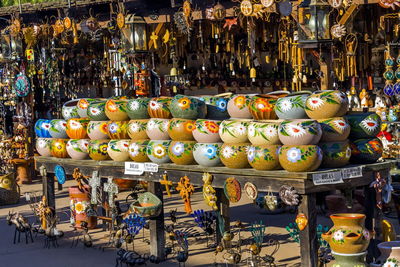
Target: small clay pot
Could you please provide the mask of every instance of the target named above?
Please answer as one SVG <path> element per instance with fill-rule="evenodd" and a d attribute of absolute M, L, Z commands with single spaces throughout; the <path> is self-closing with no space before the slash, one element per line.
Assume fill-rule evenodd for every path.
<path fill-rule="evenodd" d="M 70 139 L 84 139 L 88 138 L 87 131 L 87 127 L 89 122 L 89 118 L 72 118 L 67 121 L 66 128 L 66 133 Z"/>
<path fill-rule="evenodd" d="M 214 143 L 221 142 L 221 139 L 219 135 L 219 129 L 221 122 L 221 121 L 202 119 L 196 120 L 195 127 L 193 131 L 193 136 L 196 141 L 202 143 Z"/>
<path fill-rule="evenodd" d="M 228 102 L 227 106 L 227 110 L 231 118 L 240 119 L 250 119 L 253 117 L 252 116 L 248 108 L 251 98 L 251 96 L 247 95 L 233 95 Z"/>
<path fill-rule="evenodd" d="M 346 114 L 348 110 L 348 99 L 345 93 L 337 90 L 325 90 L 321 91 L 317 91 L 308 97 L 306 101 L 306 106 L 305 110 L 308 116 L 312 119 L 323 119 L 336 117 L 340 117 Z"/>
<path fill-rule="evenodd" d="M 88 157 L 88 151 L 89 139 L 69 139 L 67 143 L 66 148 L 68 155 L 73 159 L 80 160 L 87 159 Z"/>
<path fill-rule="evenodd" d="M 204 167 L 214 167 L 220 165 L 221 165 L 220 154 L 220 149 L 223 143 L 197 143 L 194 145 L 193 152 L 193 156 L 196 162 L 200 165 Z"/>
<path fill-rule="evenodd" d="M 275 120 L 268 120 L 270 121 L 251 122 L 249 123 L 248 130 L 248 138 L 250 142 L 254 145 L 276 145 L 281 144 L 281 143 L 279 139 L 278 132 L 279 125 L 281 121 Z"/>
<path fill-rule="evenodd" d="M 313 145 L 318 144 L 322 135 L 321 125 L 315 120 L 285 120 L 281 122 L 279 127 L 278 134 L 280 141 L 285 145 Z"/>
<path fill-rule="evenodd" d="M 282 167 L 286 170 L 290 172 L 309 172 L 318 169 L 322 161 L 323 156 L 322 151 L 318 146 L 314 145 L 307 145 L 295 146 L 285 145 L 280 148 L 279 154 L 279 161 Z"/>
<path fill-rule="evenodd" d="M 107 152 L 111 159 L 115 161 L 128 161 L 129 159 L 129 151 L 128 153 L 130 142 L 132 140 L 127 139 L 123 139 L 121 140 L 110 140 L 108 144 Z"/>
<path fill-rule="evenodd" d="M 93 140 L 103 140 L 108 138 L 108 121 L 90 121 L 88 124 L 87 129 L 87 133 L 90 139 Z"/>
<path fill-rule="evenodd" d="M 104 121 L 108 120 L 108 117 L 106 116 L 105 109 L 106 101 L 95 101 L 91 103 L 90 103 L 87 110 L 88 117 L 89 117 L 91 121 Z"/>
<path fill-rule="evenodd" d="M 169 105 L 172 99 L 171 97 L 160 97 L 156 98 L 152 98 L 149 103 L 148 106 L 148 113 L 151 118 L 169 119 L 173 117 L 172 116 L 171 113 L 169 109 Z"/>
<path fill-rule="evenodd" d="M 174 118 L 169 121 L 168 129 L 168 133 L 171 139 L 175 141 L 192 141 L 194 140 L 193 133 L 192 133 L 196 126 L 195 125 L 195 121 L 186 119 L 182 119 Z"/>
<path fill-rule="evenodd" d="M 149 140 L 147 139 L 143 140 L 132 140 L 129 146 L 129 151 L 128 149 L 130 159 L 134 161 L 135 162 L 149 162 L 150 160 L 147 155 L 146 150 Z"/>
<path fill-rule="evenodd" d="M 279 161 L 279 153 L 280 145 L 253 145 L 248 148 L 247 153 L 247 157 L 250 164 L 254 169 L 259 170 L 276 170 L 281 168 Z"/>
<path fill-rule="evenodd" d="M 249 120 L 226 120 L 221 122 L 219 130 L 219 134 L 223 142 L 226 143 L 232 144 L 237 143 L 244 143 L 248 142 L 247 129 L 248 126 L 251 121 Z"/>
<path fill-rule="evenodd" d="M 67 158 L 68 156 L 67 150 L 66 149 L 66 145 L 68 141 L 68 139 L 53 139 L 51 143 L 51 149 L 50 149 L 52 157 L 63 158 Z"/>
<path fill-rule="evenodd" d="M 142 119 L 140 120 L 133 120 L 129 121 L 128 125 L 128 129 L 127 132 L 130 138 L 134 140 L 147 139 L 148 139 L 148 136 L 146 132 L 146 127 L 149 120 L 147 119 Z"/>
<path fill-rule="evenodd" d="M 221 162 L 227 167 L 230 168 L 238 169 L 247 168 L 250 166 L 249 165 L 247 157 L 247 150 L 250 146 L 252 144 L 248 143 L 244 143 L 226 144 L 226 143 L 221 146 L 220 155 Z"/>
<path fill-rule="evenodd" d="M 348 164 L 349 161 L 351 156 L 351 149 L 348 140 L 340 142 L 328 142 L 320 143 L 319 145 L 323 152 L 323 160 L 321 166 L 324 168 L 337 168 L 342 167 Z"/>
<path fill-rule="evenodd" d="M 61 139 L 67 139 L 68 137 L 66 130 L 67 123 L 65 120 L 61 119 L 54 119 L 50 121 L 49 135 L 50 134 L 52 138 Z"/>
<path fill-rule="evenodd" d="M 118 99 L 120 100 L 108 99 L 105 105 L 105 111 L 106 115 L 110 120 L 115 121 L 125 121 L 129 119 L 126 109 L 128 108 L 126 108 L 128 101 L 127 99 Z"/>
<path fill-rule="evenodd" d="M 171 161 L 168 155 L 168 149 L 170 145 L 171 141 L 169 140 L 150 140 L 147 146 L 146 151 L 147 155 L 152 162 L 159 164 L 167 163 Z"/>
<path fill-rule="evenodd" d="M 65 120 L 68 120 L 72 118 L 78 118 L 80 117 L 77 110 L 77 106 L 76 106 L 79 101 L 79 99 L 75 99 L 65 102 L 62 108 L 62 115 Z"/>
<path fill-rule="evenodd" d="M 351 148 L 351 156 L 350 161 L 354 163 L 358 163 L 365 164 L 374 163 L 380 158 L 381 158 L 383 151 L 383 147 L 381 141 L 377 138 L 373 138 L 375 139 L 359 139 L 355 141 L 350 144 Z"/>
<path fill-rule="evenodd" d="M 93 102 L 98 101 L 97 99 L 87 98 L 82 98 L 81 100 L 80 98 L 76 106 L 77 107 L 77 111 L 78 115 L 82 118 L 84 118 L 88 117 L 88 110 L 89 104 Z"/>
<path fill-rule="evenodd" d="M 349 137 L 350 131 L 350 126 L 347 120 L 343 117 L 334 117 L 336 118 L 322 119 L 318 120 L 321 126 L 322 132 L 321 142 L 336 142 L 345 141 Z"/>
<path fill-rule="evenodd" d="M 172 141 L 168 149 L 168 154 L 172 162 L 178 165 L 190 165 L 195 163 L 193 155 L 193 148 L 196 143 L 195 141 Z"/>
<path fill-rule="evenodd" d="M 381 119 L 377 114 L 373 113 L 363 113 L 359 114 L 351 114 L 345 116 L 349 123 L 351 127 L 350 138 L 355 139 L 372 138 L 376 136 L 379 132 L 381 128 Z"/>
<path fill-rule="evenodd" d="M 205 102 L 198 98 L 182 95 L 175 95 L 169 105 L 169 109 L 171 113 L 174 118 L 188 119 L 193 120 L 200 118 L 205 118 L 207 111 Z"/>
<path fill-rule="evenodd" d="M 146 133 L 150 140 L 169 140 L 170 138 L 168 134 L 168 129 L 169 119 L 165 119 L 151 118 L 148 122 L 146 128 Z"/>
<path fill-rule="evenodd" d="M 110 159 L 110 158 L 107 151 L 109 140 L 105 140 L 90 140 L 88 148 L 89 156 L 92 159 L 98 161 L 106 160 Z"/>
<path fill-rule="evenodd" d="M 134 120 L 139 119 L 147 119 L 150 117 L 148 113 L 148 105 L 150 101 L 150 98 L 140 97 L 142 98 L 131 99 L 128 101 L 127 106 L 127 113 L 130 119 Z"/>
<path fill-rule="evenodd" d="M 37 138 L 36 141 L 36 149 L 38 153 L 42 156 L 46 157 L 50 157 L 51 155 L 51 147 L 52 139 L 50 138 Z"/>
<path fill-rule="evenodd" d="M 51 125 L 51 120 L 42 119 L 38 119 L 35 124 L 35 132 L 37 136 L 37 137 L 44 138 L 51 138 L 50 132 L 49 132 Z"/>
<path fill-rule="evenodd" d="M 107 133 L 110 139 L 129 139 L 128 131 L 128 121 L 109 121 L 107 124 Z"/>
<path fill-rule="evenodd" d="M 296 119 L 308 119 L 307 115 L 305 111 L 305 108 L 307 97 L 312 93 L 307 91 L 303 91 L 299 92 L 296 92 L 282 98 L 278 99 L 274 108 L 276 115 L 281 119 L 291 120 Z"/>

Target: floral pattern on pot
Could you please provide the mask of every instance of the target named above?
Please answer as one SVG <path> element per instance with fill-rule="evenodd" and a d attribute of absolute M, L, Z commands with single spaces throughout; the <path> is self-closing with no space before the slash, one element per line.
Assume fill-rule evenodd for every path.
<path fill-rule="evenodd" d="M 349 161 L 351 156 L 351 149 L 348 141 L 346 140 L 347 141 L 337 142 L 330 142 L 320 143 L 319 145 L 323 152 L 323 160 L 321 166 L 325 168 L 337 168 L 342 167 L 348 164 Z"/>
<path fill-rule="evenodd" d="M 138 140 L 134 141 L 131 141 L 130 145 L 129 146 L 129 155 L 130 159 L 136 162 L 149 162 L 150 160 L 147 155 L 146 150 L 149 140 Z"/>
<path fill-rule="evenodd" d="M 387 263 L 390 267 L 395 266 L 397 266 L 392 264 L 398 264 L 397 267 L 399 267 L 400 265 L 400 241 L 389 241 L 387 242 L 382 242 L 378 244 L 378 248 L 380 252 L 380 256 L 376 259 L 374 263 L 374 264 L 370 266 L 373 267 L 377 266 L 381 267 L 382 264 Z M 383 238 L 385 241 L 385 233 Z M 383 230 L 384 233 L 386 232 L 384 228 Z M 395 240 L 395 237 L 394 239 L 391 240 Z M 390 238 L 389 235 L 388 238 Z"/>
<path fill-rule="evenodd" d="M 220 156 L 220 149 L 223 143 L 196 143 L 194 146 L 193 151 L 193 155 L 196 162 L 200 165 L 204 167 L 213 167 L 217 166 L 221 164 Z"/>
<path fill-rule="evenodd" d="M 350 131 L 350 126 L 347 120 L 343 117 L 333 117 L 335 118 L 323 119 L 318 120 L 321 126 L 322 132 L 322 136 L 320 141 L 325 142 L 336 142 L 345 141 L 349 137 Z"/>
<path fill-rule="evenodd" d="M 90 140 L 88 148 L 89 156 L 92 159 L 98 161 L 106 160 L 110 159 L 110 158 L 107 151 L 108 147 L 109 140 Z"/>
<path fill-rule="evenodd" d="M 42 119 L 38 119 L 35 124 L 35 132 L 37 136 L 37 137 L 44 138 L 51 138 L 50 132 L 49 131 L 51 126 L 50 122 L 52 121 L 50 120 Z"/>
<path fill-rule="evenodd" d="M 68 138 L 68 136 L 66 132 L 66 127 L 67 123 L 65 120 L 61 119 L 54 119 L 50 121 L 49 135 L 50 134 L 52 138 L 64 139 Z"/>
<path fill-rule="evenodd" d="M 247 157 L 250 164 L 254 169 L 261 170 L 272 170 L 281 169 L 279 161 L 279 153 L 280 145 L 253 145 L 248 148 L 247 153 Z"/>
<path fill-rule="evenodd" d="M 207 110 L 206 115 L 207 113 L 206 118 L 213 120 L 222 120 L 229 119 L 230 117 L 227 108 L 228 103 L 228 99 L 223 97 L 209 96 L 204 96 L 200 99 L 203 99 L 206 105 Z"/>
<path fill-rule="evenodd" d="M 79 99 L 74 99 L 69 101 L 68 101 L 63 105 L 62 110 L 62 115 L 65 120 L 68 120 L 72 118 L 78 118 L 80 117 L 78 113 L 77 106 Z"/>
<path fill-rule="evenodd" d="M 169 109 L 173 117 L 176 118 L 189 119 L 194 120 L 200 118 L 205 118 L 207 111 L 206 104 L 201 99 L 183 95 L 176 95 L 172 100 L 169 105 Z"/>
<path fill-rule="evenodd" d="M 227 110 L 231 118 L 242 119 L 249 119 L 253 118 L 248 108 L 251 98 L 249 95 L 233 95 L 228 102 L 227 106 Z"/>
<path fill-rule="evenodd" d="M 282 98 L 279 98 L 277 101 L 274 109 L 277 116 L 281 119 L 304 119 L 308 118 L 305 112 L 305 106 L 307 98 L 311 93 L 309 92 L 297 92 Z"/>
<path fill-rule="evenodd" d="M 195 121 L 186 119 L 182 119 L 174 118 L 169 121 L 168 129 L 168 133 L 171 139 L 175 141 L 190 141 L 194 140 L 193 133 L 192 133 L 196 126 L 195 125 Z"/>
<path fill-rule="evenodd" d="M 272 145 L 281 144 L 281 143 L 278 136 L 278 130 L 280 122 L 281 121 L 276 121 L 270 120 L 272 121 L 254 122 L 250 122 L 249 124 L 247 134 L 248 132 L 248 138 L 250 142 L 254 145 Z"/>
<path fill-rule="evenodd" d="M 85 118 L 88 117 L 88 110 L 89 104 L 96 101 L 96 99 L 86 98 L 82 98 L 81 100 L 80 98 L 77 104 L 77 110 L 78 114 L 81 118 Z"/>
<path fill-rule="evenodd" d="M 147 119 L 150 117 L 148 111 L 148 106 L 151 98 L 147 98 L 143 97 L 142 98 L 138 98 L 129 100 L 127 104 L 127 113 L 130 119 Z"/>
<path fill-rule="evenodd" d="M 297 146 L 283 145 L 279 151 L 279 161 L 282 167 L 286 170 L 290 172 L 306 172 L 313 171 L 319 168 L 323 158 L 322 150 L 318 146 L 314 145 L 305 145 Z"/>
<path fill-rule="evenodd" d="M 124 121 L 129 119 L 126 109 L 127 104 L 128 100 L 126 99 L 118 99 L 120 100 L 108 99 L 105 106 L 105 111 L 106 115 L 110 120 L 117 121 Z"/>
<path fill-rule="evenodd" d="M 120 140 L 110 140 L 108 144 L 107 152 L 111 159 L 115 161 L 128 161 L 129 159 L 129 149 L 130 141 L 132 140 L 127 139 L 124 139 Z"/>
<path fill-rule="evenodd" d="M 252 115 L 253 119 L 258 120 L 272 120 L 277 119 L 277 116 L 274 110 L 275 105 L 278 99 L 282 97 L 287 96 L 288 92 L 278 91 L 280 92 L 273 92 L 269 94 L 265 95 L 259 95 L 253 96 L 248 107 L 250 112 Z"/>
<path fill-rule="evenodd" d="M 67 150 L 66 149 L 66 145 L 68 141 L 68 139 L 53 139 L 51 143 L 51 154 L 53 157 L 62 158 L 67 158 L 68 156 Z"/>
<path fill-rule="evenodd" d="M 322 135 L 321 125 L 315 120 L 286 120 L 282 121 L 279 127 L 278 133 L 280 141 L 285 145 L 313 145 L 319 142 Z"/>
<path fill-rule="evenodd" d="M 322 119 L 336 117 L 340 117 L 346 114 L 348 110 L 348 100 L 347 96 L 343 92 L 335 90 L 326 90 L 320 91 L 315 92 L 307 98 L 305 110 L 308 116 L 312 119 Z"/>
<path fill-rule="evenodd" d="M 87 132 L 90 139 L 95 140 L 103 140 L 108 138 L 108 121 L 90 121 L 87 128 Z"/>
<path fill-rule="evenodd" d="M 364 113 L 360 114 L 355 114 L 347 115 L 346 117 L 351 127 L 350 137 L 353 139 L 370 138 L 372 138 L 376 136 L 379 132 L 381 128 L 381 120 L 379 116 L 377 114 L 373 113 Z"/>
<path fill-rule="evenodd" d="M 74 118 L 68 120 L 66 126 L 66 133 L 70 139 L 83 139 L 88 138 L 87 132 L 87 128 L 89 121 L 89 119 L 85 118 Z"/>
<path fill-rule="evenodd" d="M 169 140 L 170 138 L 168 132 L 169 119 L 165 119 L 151 118 L 148 122 L 146 128 L 146 133 L 150 140 Z"/>
<path fill-rule="evenodd" d="M 147 155 L 152 162 L 159 164 L 167 163 L 171 161 L 168 155 L 168 149 L 172 141 L 168 140 L 150 140 L 148 144 L 146 150 Z"/>
<path fill-rule="evenodd" d="M 177 165 L 189 165 L 194 164 L 193 149 L 193 148 L 196 143 L 195 141 L 172 141 L 168 149 L 168 154 L 172 162 L 176 164 Z"/>
<path fill-rule="evenodd" d="M 196 141 L 202 143 L 214 143 L 221 142 L 221 139 L 219 133 L 219 129 L 221 122 L 221 121 L 212 120 L 200 119 L 195 121 L 195 126 L 193 132 L 193 136 Z"/>
<path fill-rule="evenodd" d="M 71 139 L 67 141 L 66 149 L 68 154 L 72 159 L 81 160 L 88 158 L 88 151 L 89 139 Z"/>
<path fill-rule="evenodd" d="M 149 101 L 148 108 L 148 113 L 151 118 L 155 118 L 166 119 L 173 118 L 169 109 L 169 105 L 172 99 L 171 97 L 159 97 L 157 98 L 153 98 Z"/>
<path fill-rule="evenodd" d="M 230 168 L 238 169 L 250 167 L 247 158 L 247 151 L 251 144 L 247 143 L 227 144 L 226 143 L 221 146 L 220 155 L 221 162 L 227 167 Z"/>
<path fill-rule="evenodd" d="M 355 141 L 350 144 L 351 148 L 351 162 L 367 164 L 376 162 L 382 155 L 383 151 L 383 147 L 381 141 L 377 138 L 373 138 L 375 139 L 360 139 Z"/>
<path fill-rule="evenodd" d="M 247 128 L 250 122 L 250 120 L 226 120 L 221 122 L 219 129 L 219 133 L 220 137 L 224 143 L 230 143 L 228 144 L 239 143 L 245 143 L 249 141 L 248 139 L 247 132 Z"/>
<path fill-rule="evenodd" d="M 40 155 L 46 157 L 50 157 L 51 155 L 51 147 L 52 139 L 50 138 L 37 138 L 36 141 L 36 149 L 39 154 Z"/>
<path fill-rule="evenodd" d="M 128 132 L 128 121 L 109 121 L 107 124 L 107 133 L 110 139 L 129 139 Z"/>
<path fill-rule="evenodd" d="M 399 267 L 400 265 L 400 261 L 395 258 L 388 258 L 384 264 L 383 263 L 382 267 Z"/>
<path fill-rule="evenodd" d="M 129 121 L 128 126 L 128 132 L 127 132 L 130 138 L 134 140 L 147 139 L 148 139 L 148 136 L 146 132 L 146 127 L 149 120 L 147 119 L 142 119 L 140 120 L 133 120 Z"/>
<path fill-rule="evenodd" d="M 89 118 L 93 121 L 104 121 L 108 120 L 108 117 L 106 115 L 105 111 L 105 107 L 106 101 L 96 101 L 89 104 L 87 112 Z"/>

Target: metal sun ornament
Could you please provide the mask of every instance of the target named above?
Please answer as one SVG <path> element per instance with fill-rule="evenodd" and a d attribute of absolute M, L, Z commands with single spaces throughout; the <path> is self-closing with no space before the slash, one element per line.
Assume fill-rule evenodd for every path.
<path fill-rule="evenodd" d="M 343 25 L 338 23 L 338 24 L 333 25 L 330 30 L 332 37 L 339 39 L 345 36 L 346 34 L 346 27 Z"/>
<path fill-rule="evenodd" d="M 379 3 L 380 6 L 384 8 L 392 8 L 394 10 L 397 8 L 395 7 L 400 7 L 400 1 L 398 0 L 380 0 Z"/>

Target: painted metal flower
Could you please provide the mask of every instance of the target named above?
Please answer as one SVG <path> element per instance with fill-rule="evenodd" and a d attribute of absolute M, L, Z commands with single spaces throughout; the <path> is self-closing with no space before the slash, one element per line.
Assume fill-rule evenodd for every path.
<path fill-rule="evenodd" d="M 291 162 L 295 163 L 301 159 L 301 150 L 295 147 L 293 147 L 288 150 L 286 156 L 287 154 L 287 159 Z"/>

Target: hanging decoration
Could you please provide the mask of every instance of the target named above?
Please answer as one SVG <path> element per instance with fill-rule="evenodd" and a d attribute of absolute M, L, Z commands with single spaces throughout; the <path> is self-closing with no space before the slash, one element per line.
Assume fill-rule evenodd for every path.
<path fill-rule="evenodd" d="M 182 176 L 184 177 L 181 177 L 176 188 L 177 191 L 179 191 L 180 195 L 182 198 L 184 202 L 185 206 L 185 210 L 187 214 L 188 214 L 192 213 L 191 200 L 191 196 L 194 192 L 194 186 L 190 183 L 190 179 L 186 176 Z"/>
<path fill-rule="evenodd" d="M 254 184 L 250 182 L 246 182 L 244 186 L 244 190 L 246 194 L 246 196 L 250 199 L 254 201 L 257 197 L 258 193 L 258 189 L 257 188 Z"/>
<path fill-rule="evenodd" d="M 56 165 L 54 169 L 54 172 L 56 177 L 59 184 L 64 184 L 66 180 L 66 174 L 64 168 L 60 165 Z"/>
<path fill-rule="evenodd" d="M 293 188 L 295 187 L 284 185 L 280 187 L 279 194 L 279 195 L 281 199 L 286 205 L 291 206 L 295 206 L 299 205 L 299 196 L 297 192 L 298 191 Z"/>
<path fill-rule="evenodd" d="M 25 74 L 21 73 L 17 75 L 16 80 L 14 85 L 16 92 L 17 96 L 21 97 L 25 97 L 29 94 L 30 90 L 30 84 L 29 79 Z"/>
<path fill-rule="evenodd" d="M 383 77 L 385 80 L 384 93 L 388 96 L 393 96 L 394 94 L 393 81 L 395 77 L 394 70 L 393 72 L 394 60 L 390 54 L 390 47 L 388 46 L 385 52 L 385 72 L 383 73 Z"/>
<path fill-rule="evenodd" d="M 226 179 L 224 183 L 224 191 L 225 195 L 228 199 L 230 202 L 234 203 L 238 202 L 241 198 L 241 187 L 239 182 L 234 177 L 230 177 Z"/>
<path fill-rule="evenodd" d="M 332 26 L 330 31 L 333 38 L 339 39 L 345 36 L 346 34 L 346 27 L 343 25 L 338 23 Z"/>
<path fill-rule="evenodd" d="M 299 213 L 296 217 L 295 221 L 300 231 L 303 231 L 308 224 L 308 220 L 305 214 L 301 213 Z"/>
<path fill-rule="evenodd" d="M 169 180 L 168 181 L 168 177 L 167 174 L 164 174 L 162 175 L 163 179 L 159 181 L 161 185 L 164 185 L 165 187 L 166 192 L 168 196 L 168 197 L 172 197 L 172 195 L 170 191 L 170 187 L 173 186 L 173 182 Z"/>
<path fill-rule="evenodd" d="M 218 210 L 216 192 L 212 185 L 213 177 L 212 175 L 208 173 L 204 173 L 202 179 L 204 184 L 203 185 L 203 197 L 205 201 L 208 206 L 212 207 L 213 210 Z"/>

